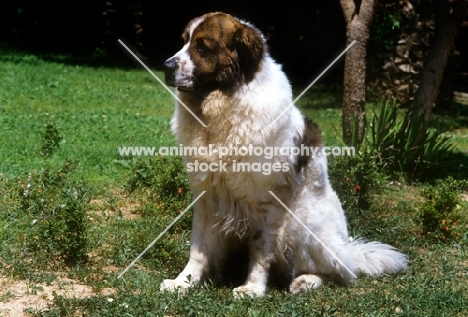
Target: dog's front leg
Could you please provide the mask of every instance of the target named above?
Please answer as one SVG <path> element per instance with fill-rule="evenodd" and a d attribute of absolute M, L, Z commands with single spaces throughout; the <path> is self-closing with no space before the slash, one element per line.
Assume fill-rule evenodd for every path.
<path fill-rule="evenodd" d="M 201 202 L 195 205 L 190 246 L 190 258 L 187 264 L 181 273 L 174 279 L 165 279 L 161 284 L 159 289 L 173 291 L 179 289 L 183 291 L 189 287 L 199 285 L 202 281 L 204 275 L 208 269 L 209 261 L 212 256 L 213 248 L 217 248 L 218 244 L 221 243 L 220 239 L 211 239 L 212 234 L 212 226 L 211 217 L 208 217 L 205 213 L 204 204 Z"/>
<path fill-rule="evenodd" d="M 277 244 L 277 232 L 272 228 L 265 227 L 252 232 L 252 233 L 249 239 L 249 270 L 246 282 L 241 286 L 234 289 L 234 297 L 241 297 L 247 295 L 253 297 L 255 296 L 260 297 L 264 295 L 266 288 L 270 266 L 275 258 L 275 252 L 277 249 L 276 242 Z"/>

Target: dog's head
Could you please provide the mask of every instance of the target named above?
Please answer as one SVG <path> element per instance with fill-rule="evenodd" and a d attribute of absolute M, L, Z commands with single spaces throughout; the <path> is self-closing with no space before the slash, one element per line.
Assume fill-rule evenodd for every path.
<path fill-rule="evenodd" d="M 167 84 L 176 87 L 180 90 L 192 91 L 209 91 L 217 89 L 232 89 L 240 84 L 250 82 L 261 67 L 261 62 L 266 49 L 265 41 L 261 33 L 251 25 L 224 13 L 215 12 L 203 15 L 190 21 L 182 35 L 184 42 L 182 49 L 164 63 L 165 79 Z"/>

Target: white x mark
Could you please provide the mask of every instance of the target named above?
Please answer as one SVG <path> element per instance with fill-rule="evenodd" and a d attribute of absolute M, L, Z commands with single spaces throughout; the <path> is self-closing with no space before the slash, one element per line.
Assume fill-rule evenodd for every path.
<path fill-rule="evenodd" d="M 269 124 L 268 128 L 269 128 L 286 112 L 293 106 L 296 101 L 300 98 L 320 79 L 322 75 L 330 69 L 341 57 L 343 55 L 352 47 L 356 41 L 357 40 L 353 40 L 339 56 L 335 58 L 329 66 L 310 84 L 303 90 L 301 94 L 300 94 L 289 104 L 287 108 L 283 110 L 283 111 L 274 121 Z"/>
<path fill-rule="evenodd" d="M 170 94 L 184 107 L 202 126 L 206 128 L 207 127 L 202 120 L 197 117 L 185 104 L 168 86 L 164 84 L 162 80 L 153 73 L 132 51 L 119 39 L 118 41 L 135 59 L 153 76 Z"/>
<path fill-rule="evenodd" d="M 334 258 L 339 263 L 355 278 L 357 278 L 357 277 L 354 272 L 350 269 L 338 258 L 334 252 L 325 245 L 321 239 L 310 230 L 310 228 L 305 225 L 288 207 L 271 191 L 268 192 L 287 210 L 303 227 L 304 227 L 308 233 L 314 237 L 323 247 L 326 251 L 330 253 Z"/>
<path fill-rule="evenodd" d="M 145 250 L 140 253 L 131 263 L 131 264 L 126 267 L 123 272 L 122 272 L 118 275 L 118 279 L 119 279 L 137 262 L 154 244 L 172 227 L 196 202 L 201 196 L 205 194 L 206 191 L 204 191 L 195 199 L 194 199 L 192 203 L 178 216 L 167 226 L 165 230 L 160 233 L 157 238 L 156 238 L 147 246 Z"/>

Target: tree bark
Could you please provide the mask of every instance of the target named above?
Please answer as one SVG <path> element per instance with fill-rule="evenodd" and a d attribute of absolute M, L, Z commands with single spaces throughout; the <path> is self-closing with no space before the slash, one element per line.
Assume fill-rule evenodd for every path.
<path fill-rule="evenodd" d="M 365 101 L 366 58 L 366 49 L 369 36 L 369 29 L 374 13 L 374 0 L 362 0 L 360 7 L 357 8 L 354 0 L 340 0 L 346 23 L 346 34 L 348 46 L 354 39 L 356 42 L 346 54 L 345 60 L 343 105 L 342 114 L 343 138 L 347 145 L 359 146 L 363 140 L 366 124 Z M 357 132 L 355 129 L 357 123 Z M 353 131 L 356 132 L 353 136 Z"/>
<path fill-rule="evenodd" d="M 436 27 L 432 48 L 430 52 L 420 79 L 419 87 L 416 93 L 413 109 L 412 122 L 419 122 L 418 117 L 423 119 L 421 123 L 421 129 L 425 129 L 428 127 L 430 115 L 435 103 L 443 77 L 444 71 L 453 48 L 453 44 L 459 28 L 467 13 L 468 9 L 468 0 L 460 0 L 455 4 L 451 14 L 448 0 L 433 0 L 435 13 Z"/>

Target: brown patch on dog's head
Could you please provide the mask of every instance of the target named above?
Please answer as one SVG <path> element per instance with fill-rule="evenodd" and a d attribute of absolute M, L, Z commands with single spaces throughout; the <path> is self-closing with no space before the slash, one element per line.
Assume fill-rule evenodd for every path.
<path fill-rule="evenodd" d="M 187 27 L 182 37 L 186 43 L 189 41 L 189 53 L 193 61 L 195 66 L 193 74 L 195 88 L 206 90 L 217 89 L 226 89 L 235 87 L 241 83 L 248 83 L 253 79 L 256 72 L 260 69 L 262 57 L 266 50 L 266 46 L 263 38 L 260 32 L 252 26 L 242 22 L 227 14 L 217 12 L 207 14 L 200 18 L 193 20 Z M 190 33 L 193 23 L 198 23 L 190 37 Z"/>

